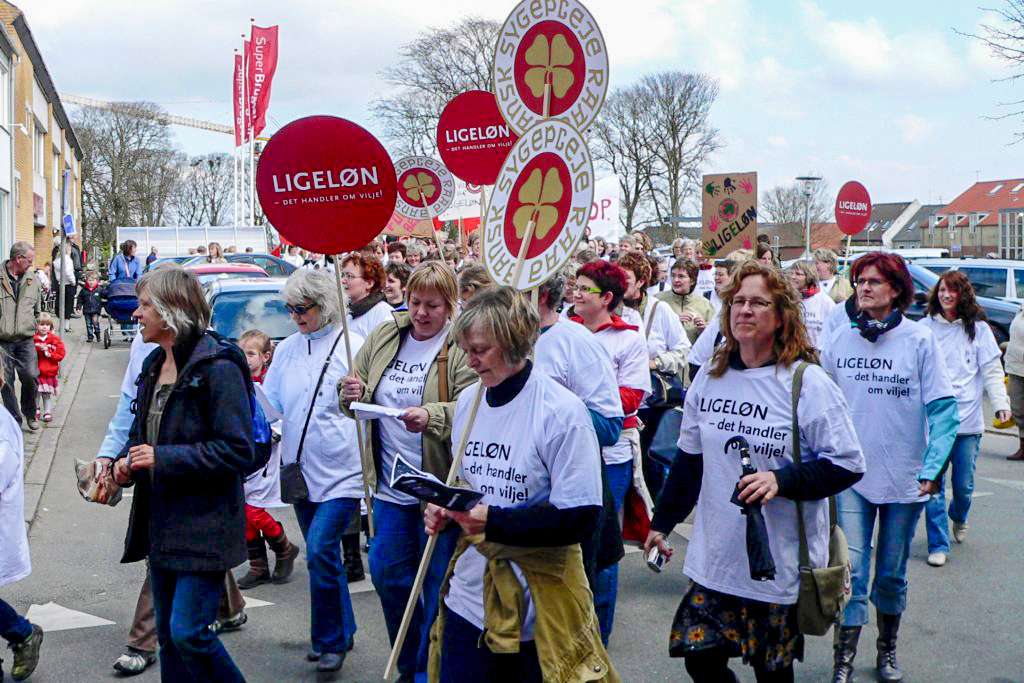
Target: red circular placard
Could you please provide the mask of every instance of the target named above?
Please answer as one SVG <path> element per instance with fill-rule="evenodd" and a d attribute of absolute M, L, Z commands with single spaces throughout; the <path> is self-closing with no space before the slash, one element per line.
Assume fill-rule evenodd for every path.
<path fill-rule="evenodd" d="M 523 102 L 536 114 L 542 114 L 544 101 L 543 86 L 545 79 L 552 85 L 549 97 L 549 117 L 560 116 L 575 103 L 583 88 L 586 76 L 586 65 L 581 45 L 571 30 L 559 21 L 547 20 L 536 24 L 528 30 L 520 43 L 514 62 L 515 82 L 518 93 Z"/>
<path fill-rule="evenodd" d="M 521 171 L 510 193 L 503 231 L 505 244 L 512 254 L 518 254 L 523 239 L 517 235 L 517 217 L 525 230 L 526 216 L 533 216 L 537 221 L 534 234 L 530 242 L 525 258 L 534 258 L 545 251 L 559 236 L 568 217 L 572 202 L 572 177 L 564 161 L 556 153 L 546 152 L 536 156 Z"/>
<path fill-rule="evenodd" d="M 869 223 L 872 207 L 868 192 L 862 184 L 856 181 L 849 181 L 843 185 L 838 194 L 835 205 L 835 216 L 838 227 L 845 234 L 852 236 L 862 231 Z"/>
<path fill-rule="evenodd" d="M 255 179 L 260 202 L 267 219 L 289 242 L 316 253 L 336 254 L 361 248 L 374 239 L 386 225 L 395 208 L 397 185 L 393 163 L 383 146 L 372 134 L 353 122 L 333 116 L 311 116 L 293 121 L 274 134 L 261 155 Z"/>
<path fill-rule="evenodd" d="M 439 118 L 437 130 L 437 147 L 443 162 L 454 175 L 467 182 L 479 185 L 490 185 L 494 183 L 507 154 L 518 138 L 502 116 L 493 93 L 479 89 L 459 94 L 448 103 Z"/>
<path fill-rule="evenodd" d="M 418 190 L 428 184 L 434 189 L 427 198 L 426 205 L 430 207 L 437 203 L 441 196 L 442 183 L 438 175 L 429 169 L 421 167 L 414 167 L 405 171 L 398 179 L 398 191 L 402 199 L 412 206 L 419 207 L 423 206 L 423 199 L 418 195 Z M 412 191 L 417 191 L 417 197 L 410 196 Z M 426 175 L 424 179 L 420 174 Z"/>

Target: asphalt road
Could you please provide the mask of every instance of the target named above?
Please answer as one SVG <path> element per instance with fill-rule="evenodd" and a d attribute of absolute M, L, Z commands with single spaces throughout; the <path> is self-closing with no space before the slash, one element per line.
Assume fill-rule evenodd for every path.
<path fill-rule="evenodd" d="M 31 534 L 34 573 L 23 582 L 0 589 L 0 594 L 20 611 L 51 602 L 116 623 L 47 633 L 42 661 L 32 682 L 104 681 L 117 678 L 110 665 L 121 651 L 143 576 L 143 564 L 118 564 L 129 508 L 126 502 L 114 509 L 83 503 L 74 489 L 73 460 L 93 457 L 114 408 L 128 350 L 93 348 L 76 402 L 69 415 Z M 1019 633 L 1024 629 L 1021 515 L 1024 510 L 1024 465 L 1002 459 L 1017 446 L 1014 438 L 986 435 L 979 463 L 976 496 L 967 543 L 954 547 L 949 563 L 941 569 L 927 567 L 923 523 L 914 542 L 911 562 L 909 607 L 900 636 L 899 654 L 909 681 L 954 681 L 991 682 L 1024 681 Z M 687 584 L 678 558 L 660 576 L 650 573 L 638 552 L 626 556 L 621 569 L 617 622 L 609 651 L 624 681 L 687 681 L 682 662 L 667 657 L 668 626 Z M 223 636 L 224 643 L 249 681 L 322 681 L 303 657 L 308 644 L 309 608 L 305 565 L 300 559 L 293 582 L 283 586 L 261 586 L 245 595 L 275 604 L 248 608 L 249 622 L 241 631 Z M 336 681 L 380 681 L 389 650 L 379 603 L 367 582 L 362 582 L 353 598 L 359 628 L 355 647 Z M 797 680 L 824 681 L 830 677 L 831 639 L 811 638 L 807 645 L 807 661 L 797 668 Z M 874 626 L 866 627 L 857 664 L 859 680 L 873 680 Z M 302 540 L 290 510 L 279 511 L 291 537 Z M 158 681 L 155 666 L 135 680 Z M 754 681 L 751 673 L 736 664 L 743 681 Z M 679 536 L 672 541 L 678 549 L 685 549 L 685 540 Z"/>

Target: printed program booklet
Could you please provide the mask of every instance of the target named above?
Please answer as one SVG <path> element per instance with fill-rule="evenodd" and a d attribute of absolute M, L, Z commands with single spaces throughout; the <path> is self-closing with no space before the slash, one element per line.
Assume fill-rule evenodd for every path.
<path fill-rule="evenodd" d="M 422 501 L 460 512 L 467 512 L 479 502 L 484 495 L 472 490 L 448 486 L 431 474 L 418 469 L 396 454 L 390 477 L 390 486 L 394 489 L 412 496 Z"/>

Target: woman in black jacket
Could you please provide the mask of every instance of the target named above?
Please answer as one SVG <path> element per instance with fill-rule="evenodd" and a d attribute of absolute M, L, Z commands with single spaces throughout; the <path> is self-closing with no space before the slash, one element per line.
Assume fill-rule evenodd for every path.
<path fill-rule="evenodd" d="M 214 623 L 225 572 L 245 561 L 243 478 L 259 465 L 253 441 L 249 375 L 245 358 L 237 348 L 207 330 L 211 313 L 195 276 L 177 267 L 148 272 L 138 283 L 139 306 L 135 312 L 144 341 L 161 345 L 146 359 L 140 374 L 135 416 L 127 445 L 114 463 L 117 483 L 136 485 L 122 563 L 148 558 L 160 647 L 162 681 L 245 681 L 209 624 Z"/>

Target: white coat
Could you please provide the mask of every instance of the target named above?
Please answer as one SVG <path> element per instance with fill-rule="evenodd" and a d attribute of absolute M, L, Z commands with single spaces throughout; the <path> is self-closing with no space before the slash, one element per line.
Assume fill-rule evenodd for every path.
<path fill-rule="evenodd" d="M 32 573 L 24 512 L 24 459 L 23 436 L 20 428 L 7 410 L 0 410 L 0 587 L 20 580 Z"/>

